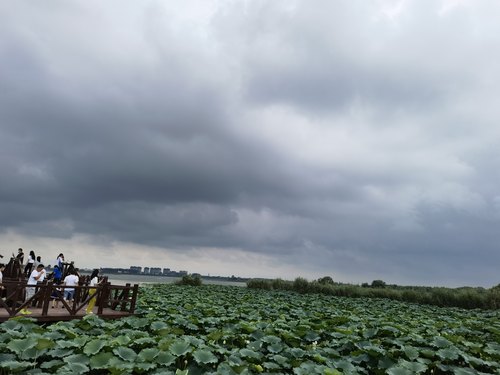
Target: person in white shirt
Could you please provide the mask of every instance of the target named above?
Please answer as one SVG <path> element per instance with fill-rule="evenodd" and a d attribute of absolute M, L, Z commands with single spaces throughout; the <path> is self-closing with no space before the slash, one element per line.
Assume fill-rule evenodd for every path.
<path fill-rule="evenodd" d="M 32 271 L 28 280 L 27 284 L 30 286 L 26 288 L 26 300 L 30 299 L 35 293 L 35 287 L 38 282 L 42 282 L 45 278 L 46 273 L 44 269 L 44 265 L 43 264 L 39 264 L 36 269 Z"/>
<path fill-rule="evenodd" d="M 64 291 L 64 298 L 67 302 L 73 299 L 75 290 L 74 287 L 79 284 L 79 279 L 74 270 L 64 278 L 64 284 L 65 286 L 69 286 L 71 288 L 65 288 Z"/>

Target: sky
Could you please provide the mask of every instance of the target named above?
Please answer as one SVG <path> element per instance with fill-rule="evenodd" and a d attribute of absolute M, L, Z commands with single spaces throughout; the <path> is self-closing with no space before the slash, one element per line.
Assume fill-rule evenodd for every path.
<path fill-rule="evenodd" d="M 361 283 L 379 279 L 399 285 L 479 286 L 490 287 L 500 283 L 500 105 L 500 3 L 496 1 L 384 0 L 238 0 L 143 0 L 54 0 L 42 1 L 0 1 L 0 252 L 6 259 L 20 247 L 37 252 L 48 265 L 62 252 L 80 268 L 141 266 L 169 268 L 204 274 L 293 279 L 331 276 L 335 281 Z"/>

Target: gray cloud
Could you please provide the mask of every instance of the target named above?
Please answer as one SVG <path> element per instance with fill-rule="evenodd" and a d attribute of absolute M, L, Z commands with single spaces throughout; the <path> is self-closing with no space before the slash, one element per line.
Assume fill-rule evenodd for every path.
<path fill-rule="evenodd" d="M 129 3 L 50 2 L 45 8 L 21 0 L 14 6 L 0 6 L 0 231 L 63 239 L 82 234 L 106 240 L 171 249 L 235 249 L 264 255 L 314 275 L 334 274 L 355 282 L 384 277 L 388 282 L 491 285 L 497 283 L 499 203 L 496 153 L 499 135 L 495 122 L 499 114 L 493 98 L 498 96 L 498 52 L 490 47 L 498 42 L 497 7 L 485 9 L 482 4 L 426 1 L 392 2 L 250 2 L 244 6 L 216 1 L 200 6 L 186 1 L 184 12 L 178 12 L 173 3 L 151 1 L 141 4 Z"/>

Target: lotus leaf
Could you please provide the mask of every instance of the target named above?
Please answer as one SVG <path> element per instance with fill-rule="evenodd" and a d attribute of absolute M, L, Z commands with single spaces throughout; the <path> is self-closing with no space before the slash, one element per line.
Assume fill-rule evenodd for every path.
<path fill-rule="evenodd" d="M 138 361 L 143 362 L 151 362 L 157 357 L 160 352 L 160 350 L 156 348 L 145 348 L 147 349 L 142 349 L 139 353 L 137 357 Z"/>
<path fill-rule="evenodd" d="M 10 361 L 5 361 L 1 363 L 0 364 L 0 368 L 7 369 L 13 372 L 18 372 L 28 368 L 32 366 L 32 362 L 20 361 L 21 362 L 16 361 L 8 360 Z"/>
<path fill-rule="evenodd" d="M 189 352 L 190 352 L 191 348 L 189 343 L 183 340 L 179 340 L 174 342 L 174 343 L 170 345 L 170 351 L 173 355 L 178 356 L 184 355 Z"/>
<path fill-rule="evenodd" d="M 195 350 L 193 354 L 193 356 L 197 363 L 203 364 L 212 363 L 217 363 L 218 361 L 217 357 L 210 351 L 208 350 Z"/>
<path fill-rule="evenodd" d="M 157 356 L 156 355 L 155 362 L 167 366 L 171 364 L 175 361 L 176 357 L 171 354 L 171 353 L 164 351 L 160 351 Z"/>
<path fill-rule="evenodd" d="M 244 357 L 257 359 L 261 358 L 262 355 L 259 352 L 252 350 L 244 348 L 239 351 L 241 356 Z"/>
<path fill-rule="evenodd" d="M 63 361 L 59 359 L 55 359 L 55 360 L 48 361 L 44 361 L 40 366 L 41 368 L 46 369 L 52 369 L 56 367 L 60 367 L 64 365 L 64 363 Z"/>
<path fill-rule="evenodd" d="M 113 353 L 119 357 L 126 361 L 132 362 L 136 359 L 137 355 L 137 353 L 133 350 L 129 348 L 121 346 L 113 349 Z"/>
<path fill-rule="evenodd" d="M 439 349 L 436 353 L 439 357 L 445 360 L 453 360 L 458 359 L 459 355 L 459 353 L 457 349 L 452 347 L 451 348 Z"/>
<path fill-rule="evenodd" d="M 410 375 L 414 374 L 410 370 L 403 367 L 393 367 L 389 369 L 388 369 L 386 373 L 389 375 Z"/>
<path fill-rule="evenodd" d="M 25 339 L 15 339 L 11 341 L 7 344 L 7 348 L 18 355 L 29 349 L 33 348 L 37 345 L 38 341 L 37 339 L 32 337 L 29 337 Z"/>
<path fill-rule="evenodd" d="M 106 347 L 107 342 L 102 339 L 94 339 L 96 340 L 89 341 L 85 346 L 83 352 L 87 355 L 92 355 L 97 354 L 105 345 Z"/>
<path fill-rule="evenodd" d="M 57 373 L 66 371 L 71 374 L 88 374 L 89 370 L 88 366 L 82 363 L 78 363 L 74 362 L 76 363 L 69 363 L 59 369 Z"/>
<path fill-rule="evenodd" d="M 113 358 L 117 358 L 110 352 L 102 352 L 95 355 L 90 358 L 90 367 L 93 369 L 105 369 L 109 367 L 110 362 Z"/>

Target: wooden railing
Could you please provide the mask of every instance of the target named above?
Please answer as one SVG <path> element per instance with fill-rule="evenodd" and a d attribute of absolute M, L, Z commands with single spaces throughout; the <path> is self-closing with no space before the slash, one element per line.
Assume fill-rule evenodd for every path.
<path fill-rule="evenodd" d="M 41 316 L 48 316 L 50 307 L 53 301 L 61 303 L 71 316 L 75 316 L 86 307 L 91 298 L 96 298 L 95 306 L 98 315 L 103 314 L 103 309 L 109 309 L 134 314 L 138 292 L 138 284 L 131 286 L 129 283 L 124 286 L 112 285 L 108 282 L 101 283 L 94 287 L 86 285 L 72 286 L 66 286 L 53 284 L 52 281 L 46 282 L 35 286 L 27 285 L 25 281 L 17 281 L 7 281 L 1 284 L 3 287 L 4 298 L 0 299 L 0 309 L 4 309 L 8 312 L 9 316 L 15 316 L 25 309 L 36 308 L 41 309 Z M 74 288 L 74 295 L 71 301 L 64 300 L 64 290 Z M 25 300 L 26 288 L 35 288 L 35 294 L 30 298 Z M 94 288 L 96 292 L 93 296 L 89 296 L 89 291 Z"/>

